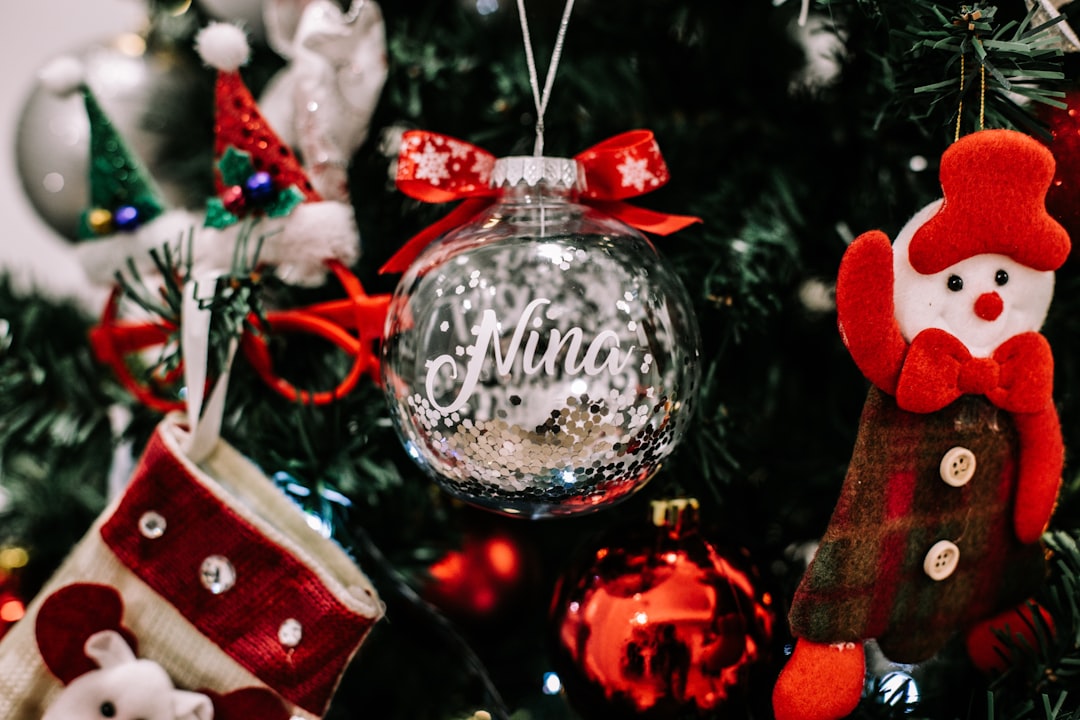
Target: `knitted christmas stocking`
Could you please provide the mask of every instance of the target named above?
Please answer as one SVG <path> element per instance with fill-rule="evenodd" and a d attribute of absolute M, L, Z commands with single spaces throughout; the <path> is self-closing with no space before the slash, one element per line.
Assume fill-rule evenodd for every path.
<path fill-rule="evenodd" d="M 126 490 L 110 504 L 0 644 L 0 716 L 9 720 L 87 717 L 138 717 L 150 720 L 318 719 L 324 715 L 344 670 L 383 610 L 372 584 L 340 547 L 309 529 L 304 515 L 250 462 L 221 440 L 198 467 L 183 452 L 188 436 L 181 414 L 163 419 L 149 443 Z"/>

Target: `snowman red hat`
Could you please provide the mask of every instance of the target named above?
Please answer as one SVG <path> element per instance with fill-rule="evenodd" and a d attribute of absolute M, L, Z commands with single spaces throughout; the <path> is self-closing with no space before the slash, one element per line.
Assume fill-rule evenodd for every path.
<path fill-rule="evenodd" d="M 1045 197 L 1055 172 L 1054 158 L 1045 146 L 1023 133 L 1004 129 L 990 129 L 967 135 L 950 146 L 942 156 L 939 179 L 946 199 L 936 214 L 914 233 L 909 248 L 909 262 L 916 271 L 925 274 L 935 273 L 973 255 L 991 253 L 1005 255 L 1026 266 L 1039 271 L 1055 270 L 1063 264 L 1070 250 L 1070 239 L 1066 230 L 1046 212 Z"/>

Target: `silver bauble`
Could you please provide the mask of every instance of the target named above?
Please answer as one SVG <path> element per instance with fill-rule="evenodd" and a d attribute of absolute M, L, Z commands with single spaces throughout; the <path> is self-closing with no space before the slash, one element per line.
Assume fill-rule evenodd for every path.
<path fill-rule="evenodd" d="M 31 91 L 19 117 L 16 133 L 16 164 L 25 191 L 37 214 L 64 238 L 74 241 L 80 214 L 89 203 L 89 121 L 81 93 L 61 97 L 39 83 Z M 143 38 L 134 34 L 122 34 L 110 40 L 67 53 L 82 62 L 87 84 L 122 137 L 158 182 L 167 200 L 173 202 L 180 192 L 162 181 L 155 170 L 164 129 L 147 122 L 148 110 L 160 102 L 176 79 L 176 65 L 168 54 L 148 51 Z"/>

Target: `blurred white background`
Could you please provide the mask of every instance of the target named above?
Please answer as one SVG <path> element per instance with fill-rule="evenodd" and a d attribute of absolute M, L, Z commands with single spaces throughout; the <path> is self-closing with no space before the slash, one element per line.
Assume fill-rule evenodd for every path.
<path fill-rule="evenodd" d="M 0 0 L 3 4 L 0 16 L 0 89 L 0 218 L 0 267 L 11 272 L 20 287 L 33 287 L 44 293 L 59 297 L 71 297 L 84 301 L 93 296 L 65 240 L 38 216 L 25 191 L 16 166 L 16 129 L 27 99 L 37 83 L 36 76 L 39 69 L 54 57 L 74 52 L 93 43 L 110 39 L 123 32 L 139 31 L 145 24 L 147 5 L 140 0 Z"/>

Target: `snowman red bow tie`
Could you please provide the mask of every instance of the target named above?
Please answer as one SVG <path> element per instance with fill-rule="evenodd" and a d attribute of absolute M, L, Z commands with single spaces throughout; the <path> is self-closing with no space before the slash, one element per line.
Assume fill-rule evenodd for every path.
<path fill-rule="evenodd" d="M 923 413 L 939 410 L 965 394 L 982 394 L 995 405 L 1010 412 L 1031 413 L 1043 410 L 1052 400 L 1053 360 L 1049 344 L 1043 336 L 1034 332 L 1018 334 L 1000 345 L 989 358 L 973 357 L 964 345 L 950 333 L 931 327 L 915 337 L 907 353 L 897 386 L 896 399 L 899 406 L 908 411 Z"/>

